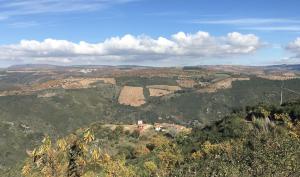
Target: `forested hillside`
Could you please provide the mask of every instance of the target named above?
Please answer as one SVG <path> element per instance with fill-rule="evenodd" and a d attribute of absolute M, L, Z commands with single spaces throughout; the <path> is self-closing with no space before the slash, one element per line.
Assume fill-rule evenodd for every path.
<path fill-rule="evenodd" d="M 134 107 L 118 104 L 118 96 L 121 89 L 120 85 L 111 85 L 100 83 L 94 88 L 67 90 L 62 89 L 46 90 L 41 93 L 55 93 L 55 96 L 49 97 L 39 97 L 36 95 L 22 95 L 1 97 L 0 102 L 0 123 L 1 129 L 0 140 L 0 160 L 1 170 L 8 169 L 17 162 L 22 161 L 26 156 L 26 150 L 30 150 L 35 146 L 39 145 L 45 134 L 55 139 L 68 134 L 78 128 L 87 126 L 93 122 L 119 124 L 135 124 L 138 120 L 142 120 L 147 123 L 163 122 L 174 123 L 190 127 L 196 125 L 202 128 L 222 119 L 233 111 L 243 110 L 248 105 L 254 105 L 260 102 L 278 105 L 280 102 L 281 81 L 273 81 L 254 77 L 250 80 L 242 81 L 236 81 L 232 83 L 232 88 L 220 90 L 212 93 L 199 93 L 194 89 L 185 89 L 180 92 L 160 97 L 151 97 L 145 90 L 146 104 L 139 107 Z M 159 84 L 158 80 L 141 79 L 137 80 L 133 78 L 123 78 L 117 82 L 121 84 L 135 83 L 139 86 L 146 87 L 145 82 L 153 82 L 150 84 Z M 298 79 L 284 81 L 286 86 L 284 87 L 298 91 L 300 87 Z M 294 100 L 300 97 L 296 94 L 286 91 L 284 93 L 284 101 L 289 100 Z"/>
<path fill-rule="evenodd" d="M 22 172 L 24 176 L 121 176 L 125 177 L 138 176 L 247 176 L 291 176 L 295 177 L 300 175 L 299 169 L 300 165 L 300 101 L 277 106 L 262 104 L 246 107 L 245 111 L 236 112 L 209 126 L 201 127 L 193 127 L 192 132 L 182 132 L 175 134 L 154 131 L 146 134 L 141 131 L 126 132 L 121 125 L 114 129 L 105 128 L 103 124 L 93 124 L 87 128 L 83 128 L 67 136 L 56 141 L 52 141 L 49 137 L 45 137 L 41 145 L 33 150 L 23 165 Z"/>

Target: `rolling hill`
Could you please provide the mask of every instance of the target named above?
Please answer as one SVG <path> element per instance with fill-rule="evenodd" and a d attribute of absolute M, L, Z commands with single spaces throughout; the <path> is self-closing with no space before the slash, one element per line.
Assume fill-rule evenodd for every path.
<path fill-rule="evenodd" d="M 279 105 L 281 88 L 283 81 L 285 87 L 296 92 L 300 92 L 300 79 L 296 78 L 282 81 L 265 79 L 254 74 L 213 71 L 193 68 L 188 70 L 173 68 L 162 69 L 158 68 L 128 69 L 110 69 L 106 68 L 92 71 L 86 74 L 81 72 L 81 68 L 74 69 L 54 70 L 50 73 L 40 74 L 39 70 L 29 73 L 24 71 L 21 66 L 18 72 L 10 72 L 4 71 L 0 84 L 7 84 L 2 88 L 3 92 L 15 90 L 14 94 L 0 96 L 0 123 L 1 129 L 0 140 L 0 170 L 6 170 L 25 159 L 27 150 L 31 150 L 39 144 L 45 135 L 49 135 L 53 139 L 65 136 L 75 130 L 89 125 L 96 122 L 102 124 L 134 124 L 139 120 L 152 124 L 158 122 L 181 124 L 187 127 L 196 126 L 202 128 L 212 125 L 233 112 L 244 110 L 246 106 L 251 106 L 260 103 Z M 61 82 L 68 78 L 91 78 L 100 77 L 112 77 L 116 79 L 116 84 L 106 83 L 101 81 L 93 83 L 86 88 L 74 88 L 52 87 L 34 90 L 38 86 L 53 80 Z M 129 106 L 120 103 L 118 98 L 124 86 L 139 87 L 143 92 L 145 103 L 139 106 Z M 167 90 L 172 87 L 178 87 L 178 80 L 193 80 L 196 84 L 189 88 L 182 87 L 163 96 L 150 96 L 149 86 Z M 247 77 L 250 79 L 233 81 L 229 84 L 219 86 L 213 91 L 206 91 L 206 89 L 223 82 L 227 78 Z M 298 94 L 288 91 L 283 91 L 284 102 L 296 100 L 300 98 Z M 125 77 L 120 73 L 129 73 Z"/>

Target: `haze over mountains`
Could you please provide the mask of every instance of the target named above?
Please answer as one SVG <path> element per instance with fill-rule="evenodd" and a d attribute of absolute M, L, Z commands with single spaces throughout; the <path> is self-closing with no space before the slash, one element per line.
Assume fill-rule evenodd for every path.
<path fill-rule="evenodd" d="M 14 65 L 7 67 L 4 68 L 9 69 L 53 69 L 61 67 L 62 68 L 74 67 L 85 68 L 97 68 L 110 67 L 123 68 L 129 67 L 127 68 L 134 67 L 139 67 L 150 68 L 153 66 L 135 65 L 69 65 L 65 66 L 61 65 L 41 64 L 22 64 L 18 65 Z M 228 67 L 237 68 L 251 68 L 270 69 L 277 70 L 275 69 L 281 70 L 285 70 L 283 69 L 290 70 L 299 70 L 300 66 L 299 67 L 300 64 L 281 64 L 279 65 L 270 65 L 260 66 L 240 65 L 194 65 L 188 66 L 190 65 L 184 66 L 173 66 L 176 67 L 180 67 L 178 68 L 185 67 L 191 67 L 198 68 L 196 67 L 203 68 L 218 68 L 216 67 L 225 68 L 230 68 Z"/>

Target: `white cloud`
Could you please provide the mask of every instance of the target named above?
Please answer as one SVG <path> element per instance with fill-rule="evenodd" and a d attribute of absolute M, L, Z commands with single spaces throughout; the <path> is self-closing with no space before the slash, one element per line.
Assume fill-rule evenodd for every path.
<path fill-rule="evenodd" d="M 266 31 L 287 31 L 296 32 L 300 31 L 300 20 L 296 19 L 282 18 L 236 18 L 238 19 L 233 19 L 209 20 L 205 20 L 199 19 L 191 20 L 190 23 L 198 24 L 215 25 L 229 25 L 237 27 L 241 30 L 245 30 Z"/>
<path fill-rule="evenodd" d="M 29 21 L 27 22 L 16 22 L 8 24 L 11 28 L 23 28 L 34 27 L 39 25 L 37 22 L 33 21 Z"/>
<path fill-rule="evenodd" d="M 291 58 L 300 58 L 300 37 L 297 38 L 297 39 L 291 42 L 287 45 L 286 49 L 294 54 L 295 56 Z"/>
<path fill-rule="evenodd" d="M 249 30 L 262 31 L 283 31 L 298 32 L 300 31 L 300 26 L 257 26 L 253 27 L 248 27 L 238 28 L 241 29 Z"/>
<path fill-rule="evenodd" d="M 219 57 L 231 57 L 237 55 L 249 54 L 254 52 L 260 48 L 262 44 L 259 38 L 252 34 L 241 34 L 237 32 L 230 33 L 225 36 L 219 37 L 215 37 L 206 32 L 200 31 L 194 34 L 179 32 L 168 38 L 164 37 L 153 38 L 143 35 L 139 36 L 135 36 L 128 34 L 122 37 L 114 37 L 107 39 L 103 42 L 95 43 L 90 43 L 82 41 L 78 43 L 71 42 L 66 40 L 46 39 L 44 41 L 28 40 L 22 40 L 19 44 L 4 45 L 0 46 L 0 60 L 22 60 L 26 62 L 39 61 L 52 62 L 60 62 L 65 63 L 91 61 L 101 62 L 102 61 L 131 61 L 164 60 L 172 58 L 181 59 L 187 58 L 192 59 L 197 59 Z"/>
<path fill-rule="evenodd" d="M 300 60 L 300 37 L 297 38 L 293 41 L 291 42 L 285 47 L 286 51 L 287 51 L 289 52 L 289 56 L 286 56 L 281 59 L 280 60 L 278 63 L 283 64 L 283 63 L 286 64 L 299 64 Z"/>
<path fill-rule="evenodd" d="M 238 19 L 231 19 L 213 20 L 202 20 L 200 19 L 192 20 L 191 23 L 200 24 L 207 24 L 224 25 L 262 25 L 280 23 L 299 24 L 300 24 L 300 20 L 291 19 L 279 18 L 240 18 Z"/>
<path fill-rule="evenodd" d="M 36 14 L 53 13 L 73 12 L 92 11 L 102 9 L 113 5 L 131 2 L 137 0 L 28 0 L 24 1 L 16 0 L 0 0 L 0 20 L 6 19 L 10 17 L 17 16 L 32 15 Z"/>

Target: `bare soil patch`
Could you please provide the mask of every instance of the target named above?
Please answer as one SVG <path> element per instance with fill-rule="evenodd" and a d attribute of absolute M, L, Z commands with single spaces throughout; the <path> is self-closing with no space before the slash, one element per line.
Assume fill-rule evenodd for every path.
<path fill-rule="evenodd" d="M 56 88 L 73 89 L 78 89 L 87 88 L 91 87 L 91 84 L 101 81 L 108 84 L 116 84 L 116 82 L 114 78 L 68 78 L 70 79 L 53 80 L 37 85 L 33 87 L 33 90 L 42 90 L 52 88 Z"/>
<path fill-rule="evenodd" d="M 291 73 L 287 72 L 289 73 L 285 73 L 278 75 L 280 74 L 276 75 L 272 74 L 274 75 L 259 75 L 257 76 L 264 79 L 273 80 L 289 80 L 298 78 L 300 78 L 296 76 L 295 73 Z"/>
<path fill-rule="evenodd" d="M 146 87 L 149 89 L 150 96 L 153 97 L 158 97 L 170 94 L 175 92 L 176 91 L 180 90 L 182 89 L 178 86 L 174 86 L 162 85 L 150 85 Z"/>
<path fill-rule="evenodd" d="M 236 81 L 249 80 L 251 79 L 249 78 L 226 78 L 228 79 L 224 79 L 220 81 L 218 81 L 209 85 L 206 87 L 199 89 L 198 92 L 203 93 L 209 93 L 216 92 L 218 90 L 223 89 L 227 89 L 232 87 L 232 82 Z"/>
<path fill-rule="evenodd" d="M 4 91 L 0 92 L 0 98 L 1 96 L 20 95 L 30 95 L 35 93 L 36 92 L 49 89 L 56 89 L 60 88 L 67 89 L 81 89 L 94 87 L 92 84 L 96 83 L 100 81 L 105 82 L 103 83 L 115 85 L 117 81 L 113 78 L 67 78 L 69 79 L 64 79 L 52 80 L 42 83 L 29 86 L 25 86 L 18 90 L 14 90 Z"/>
<path fill-rule="evenodd" d="M 124 86 L 122 89 L 118 99 L 118 101 L 120 104 L 132 106 L 137 107 L 142 105 L 146 103 L 145 100 L 144 94 L 143 93 L 143 89 L 144 88 L 140 87 Z"/>
<path fill-rule="evenodd" d="M 150 96 L 153 97 L 158 97 L 166 95 L 173 93 L 173 91 L 165 90 L 161 89 L 149 88 Z"/>
<path fill-rule="evenodd" d="M 164 85 L 150 85 L 148 86 L 147 87 L 147 88 L 160 89 L 170 91 L 177 91 L 182 89 L 178 86 L 174 86 Z"/>
<path fill-rule="evenodd" d="M 57 95 L 57 93 L 46 93 L 42 94 L 38 94 L 37 97 L 40 98 L 48 98 L 53 97 Z"/>
<path fill-rule="evenodd" d="M 193 80 L 189 79 L 185 79 L 183 80 L 177 80 L 177 84 L 178 83 L 180 87 L 188 88 L 192 88 L 196 85 L 198 84 Z"/>

